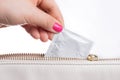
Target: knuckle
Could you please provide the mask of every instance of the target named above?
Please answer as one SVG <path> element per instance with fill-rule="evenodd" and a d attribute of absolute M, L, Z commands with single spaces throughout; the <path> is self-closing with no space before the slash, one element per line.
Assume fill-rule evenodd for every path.
<path fill-rule="evenodd" d="M 53 26 L 54 22 L 54 19 L 50 18 L 49 18 L 45 20 L 47 21 L 46 22 L 45 25 L 47 29 L 49 29 Z"/>

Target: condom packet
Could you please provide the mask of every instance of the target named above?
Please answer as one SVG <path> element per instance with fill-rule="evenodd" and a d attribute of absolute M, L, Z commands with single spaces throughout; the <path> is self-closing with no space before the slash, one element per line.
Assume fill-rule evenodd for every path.
<path fill-rule="evenodd" d="M 74 58 L 82 58 L 80 57 L 85 58 L 87 57 L 92 46 L 93 42 L 89 40 L 84 37 L 72 32 L 73 31 L 70 31 L 66 29 L 65 29 L 60 33 L 55 35 L 52 42 L 49 47 L 46 54 L 44 55 L 47 57 L 59 57 Z"/>

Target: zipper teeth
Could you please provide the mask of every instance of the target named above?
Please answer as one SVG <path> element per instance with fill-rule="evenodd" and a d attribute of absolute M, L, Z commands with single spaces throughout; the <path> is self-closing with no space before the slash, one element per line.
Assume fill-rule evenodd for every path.
<path fill-rule="evenodd" d="M 0 55 L 0 60 L 57 60 L 55 61 L 64 60 L 87 60 L 83 58 L 69 58 L 55 57 L 45 57 L 45 54 L 44 53 L 40 54 L 35 54 L 31 53 L 33 54 L 29 53 L 21 53 L 17 54 L 11 53 L 10 54 L 6 54 Z"/>
<path fill-rule="evenodd" d="M 60 61 L 60 60 L 88 60 L 86 58 L 63 58 L 63 57 L 45 57 L 45 54 L 44 53 L 39 53 L 39 54 L 38 53 L 36 54 L 36 53 L 17 53 L 17 54 L 16 53 L 3 54 L 3 55 L 0 55 L 0 60 L 56 60 L 56 61 Z M 110 61 L 111 60 L 111 61 L 114 60 L 114 61 L 119 61 L 120 60 L 120 58 L 101 58 L 101 59 L 98 59 L 98 61 Z M 88 61 L 89 61 L 89 60 Z"/>

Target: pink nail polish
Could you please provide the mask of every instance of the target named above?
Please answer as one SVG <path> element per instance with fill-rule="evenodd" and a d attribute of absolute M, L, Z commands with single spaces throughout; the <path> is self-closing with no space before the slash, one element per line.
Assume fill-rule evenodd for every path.
<path fill-rule="evenodd" d="M 55 23 L 53 27 L 53 28 L 56 32 L 60 32 L 64 29 L 63 28 L 60 24 L 56 23 Z"/>

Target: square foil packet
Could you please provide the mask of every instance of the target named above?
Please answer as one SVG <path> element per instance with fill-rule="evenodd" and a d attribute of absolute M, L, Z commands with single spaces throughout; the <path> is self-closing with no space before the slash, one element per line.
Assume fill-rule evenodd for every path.
<path fill-rule="evenodd" d="M 84 37 L 72 32 L 73 31 L 70 31 L 66 29 L 65 29 L 60 33 L 55 35 L 52 41 L 52 42 L 49 47 L 46 54 L 44 55 L 47 57 L 58 57 L 73 58 L 79 58 L 83 57 L 81 58 L 86 58 L 88 55 L 93 43 L 92 41 L 87 39 Z"/>

